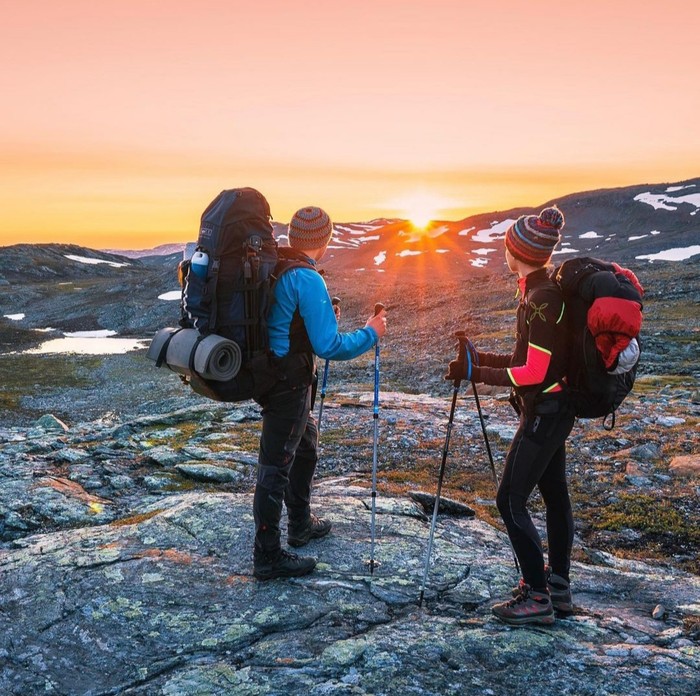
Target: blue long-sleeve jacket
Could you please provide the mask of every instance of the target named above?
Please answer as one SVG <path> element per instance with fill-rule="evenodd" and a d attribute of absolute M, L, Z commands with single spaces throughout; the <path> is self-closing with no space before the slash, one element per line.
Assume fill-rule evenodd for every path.
<path fill-rule="evenodd" d="M 294 313 L 298 309 L 305 326 L 314 354 L 322 358 L 338 360 L 350 360 L 371 349 L 379 338 L 372 328 L 366 327 L 347 333 L 340 333 L 330 297 L 324 280 L 317 272 L 306 268 L 294 268 L 282 274 L 274 287 L 274 300 L 268 319 L 269 342 L 270 348 L 276 356 L 283 357 L 290 352 L 290 328 Z"/>

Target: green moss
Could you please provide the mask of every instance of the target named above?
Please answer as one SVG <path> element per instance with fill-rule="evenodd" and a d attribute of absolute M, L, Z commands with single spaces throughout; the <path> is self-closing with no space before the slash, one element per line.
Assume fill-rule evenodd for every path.
<path fill-rule="evenodd" d="M 635 382 L 633 393 L 642 394 L 657 393 L 658 389 L 667 385 L 672 386 L 691 387 L 695 387 L 695 381 L 691 376 L 672 374 L 674 375 L 646 375 L 638 377 Z"/>
<path fill-rule="evenodd" d="M 4 386 L 0 395 L 0 408 L 11 410 L 18 409 L 22 396 L 60 389 L 91 386 L 92 382 L 88 377 L 89 371 L 97 369 L 100 363 L 99 358 L 82 356 L 70 358 L 56 355 L 41 355 L 11 354 L 4 355 L 0 364 L 0 383 Z"/>
<path fill-rule="evenodd" d="M 234 429 L 229 429 L 230 437 L 230 443 L 234 445 L 242 451 L 253 452 L 258 450 L 260 439 L 260 430 L 261 426 L 258 422 L 253 424 L 244 424 Z"/>
<path fill-rule="evenodd" d="M 178 423 L 177 428 L 180 432 L 178 435 L 174 436 L 168 440 L 168 444 L 175 450 L 179 450 L 189 445 L 191 440 L 202 426 L 201 422 L 185 422 L 181 423 Z"/>
<path fill-rule="evenodd" d="M 645 532 L 657 534 L 669 533 L 676 535 L 684 535 L 696 538 L 700 543 L 700 528 L 687 522 L 679 511 L 667 500 L 657 500 L 649 495 L 622 495 L 619 501 L 602 509 L 598 522 L 595 526 L 599 529 L 618 531 L 624 528 L 630 528 Z"/>
<path fill-rule="evenodd" d="M 622 536 L 618 539 L 608 539 L 604 545 L 619 555 L 635 558 L 658 558 L 663 559 L 678 554 L 686 558 L 678 564 L 690 572 L 697 573 L 700 568 L 695 551 L 700 543 L 700 527 L 693 512 L 683 504 L 683 499 L 675 499 L 669 498 L 657 499 L 649 495 L 637 494 L 623 494 L 617 502 L 600 507 L 592 505 L 579 509 L 575 514 L 593 531 L 602 530 L 615 532 L 627 528 L 635 530 L 642 536 L 631 544 Z"/>

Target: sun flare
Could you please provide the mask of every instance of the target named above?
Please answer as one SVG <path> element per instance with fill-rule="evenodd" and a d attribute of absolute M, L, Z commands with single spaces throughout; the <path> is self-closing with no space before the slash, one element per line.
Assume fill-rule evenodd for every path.
<path fill-rule="evenodd" d="M 417 228 L 424 229 L 434 217 L 434 211 L 424 210 L 416 210 L 414 211 L 408 211 L 408 217 L 413 226 Z"/>
<path fill-rule="evenodd" d="M 406 218 L 417 228 L 424 229 L 436 216 L 439 203 L 434 196 L 421 192 L 406 197 L 402 207 Z"/>
<path fill-rule="evenodd" d="M 394 201 L 394 207 L 402 217 L 409 220 L 416 229 L 424 230 L 445 211 L 455 206 L 455 201 L 433 192 L 422 190 L 408 193 Z"/>

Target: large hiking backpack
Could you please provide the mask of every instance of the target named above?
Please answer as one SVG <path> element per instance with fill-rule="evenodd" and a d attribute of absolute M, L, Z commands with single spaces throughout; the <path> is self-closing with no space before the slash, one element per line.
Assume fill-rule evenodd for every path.
<path fill-rule="evenodd" d="M 205 276 L 195 273 L 191 265 L 188 270 L 183 291 L 183 315 L 181 325 L 197 329 L 202 334 L 216 333 L 237 343 L 247 360 L 265 348 L 267 305 L 270 299 L 266 287 L 267 281 L 277 262 L 277 248 L 270 219 L 269 204 L 261 193 L 250 187 L 223 191 L 211 202 L 202 215 L 196 251 L 208 254 L 208 264 Z"/>
<path fill-rule="evenodd" d="M 268 350 L 267 318 L 272 302 L 272 287 L 277 278 L 289 269 L 299 267 L 315 268 L 291 248 L 279 248 L 274 238 L 269 205 L 264 196 L 252 187 L 224 190 L 208 205 L 202 215 L 195 255 L 208 260 L 205 271 L 197 272 L 191 261 L 181 262 L 178 273 L 183 287 L 179 328 L 164 329 L 156 335 L 149 351 L 149 358 L 174 370 L 198 393 L 219 401 L 241 401 L 259 396 L 277 380 L 278 370 Z"/>
<path fill-rule="evenodd" d="M 588 257 L 567 260 L 555 269 L 553 275 L 563 294 L 566 306 L 568 329 L 568 344 L 567 383 L 576 415 L 583 418 L 602 418 L 605 429 L 613 429 L 615 422 L 615 412 L 634 385 L 641 346 L 639 336 L 642 320 L 642 301 L 643 289 L 634 273 L 615 264 Z"/>

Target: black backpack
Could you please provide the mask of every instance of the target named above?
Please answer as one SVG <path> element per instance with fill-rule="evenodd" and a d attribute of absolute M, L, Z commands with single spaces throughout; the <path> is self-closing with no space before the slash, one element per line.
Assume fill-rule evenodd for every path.
<path fill-rule="evenodd" d="M 182 378 L 197 392 L 212 399 L 223 401 L 239 401 L 259 397 L 277 381 L 289 367 L 273 357 L 268 350 L 267 317 L 272 303 L 274 282 L 288 269 L 302 267 L 316 269 L 302 254 L 290 248 L 280 248 L 274 238 L 269 205 L 264 196 L 254 188 L 239 188 L 222 191 L 203 211 L 195 254 L 202 251 L 208 258 L 206 273 L 198 274 L 189 260 L 181 263 L 177 271 L 182 283 L 180 329 L 164 329 L 157 334 L 148 357 L 160 365 L 165 364 L 181 374 Z M 221 381 L 203 378 L 196 370 L 195 352 L 198 345 L 204 338 L 214 335 L 235 342 L 235 361 L 241 365 L 232 379 Z M 197 331 L 187 369 L 175 368 L 167 362 L 168 345 L 178 331 L 185 329 Z M 304 364 L 304 373 L 311 370 L 308 341 L 292 348 Z"/>
<path fill-rule="evenodd" d="M 622 301 L 623 308 L 629 307 L 632 313 L 638 313 L 638 325 L 641 325 L 642 296 L 643 290 L 632 272 L 615 264 L 588 257 L 569 259 L 553 270 L 553 278 L 560 288 L 565 301 L 568 330 L 568 356 L 566 380 L 576 415 L 583 418 L 603 418 L 603 426 L 609 430 L 614 427 L 616 410 L 633 388 L 639 362 L 635 362 L 630 370 L 617 374 L 611 373 L 605 363 L 589 325 L 589 311 L 596 300 L 605 303 L 605 298 L 614 298 Z M 641 350 L 638 333 L 628 338 L 635 338 Z"/>

